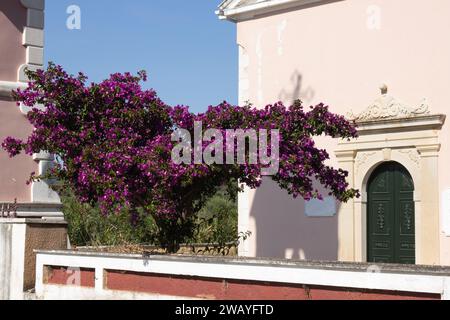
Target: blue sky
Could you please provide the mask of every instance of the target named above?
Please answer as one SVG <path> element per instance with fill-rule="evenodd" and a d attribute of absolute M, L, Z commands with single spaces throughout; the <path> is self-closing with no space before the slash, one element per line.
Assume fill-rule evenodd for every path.
<path fill-rule="evenodd" d="M 107 77 L 110 73 L 127 71 L 134 72 L 145 68 L 149 75 L 149 81 L 143 86 L 154 88 L 165 102 L 172 105 L 181 104 L 188 105 L 196 112 L 205 110 L 207 106 L 217 104 L 224 100 L 237 104 L 238 56 L 236 42 L 236 26 L 229 22 L 219 21 L 214 12 L 221 0 L 129 0 L 125 1 L 113 0 L 46 0 L 46 38 L 45 59 L 60 64 L 71 73 L 82 71 L 86 73 L 91 81 L 99 81 Z M 66 12 L 69 5 L 78 5 L 81 10 L 81 30 L 69 30 L 66 26 L 66 21 L 69 16 Z"/>

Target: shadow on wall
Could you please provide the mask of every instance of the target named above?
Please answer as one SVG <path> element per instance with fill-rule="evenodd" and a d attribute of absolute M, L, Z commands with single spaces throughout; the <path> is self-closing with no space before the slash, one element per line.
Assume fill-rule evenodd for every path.
<path fill-rule="evenodd" d="M 23 28 L 26 24 L 26 8 L 21 4 L 20 0 L 0 0 L 0 11 L 15 27 L 18 31 L 22 32 Z"/>
<path fill-rule="evenodd" d="M 279 94 L 278 99 L 283 102 L 288 104 L 292 104 L 295 100 L 299 99 L 308 104 L 311 103 L 315 96 L 315 92 L 312 87 L 309 86 L 303 89 L 303 77 L 301 73 L 296 69 L 290 77 L 290 85 L 287 87 L 290 89 L 282 89 Z"/>
<path fill-rule="evenodd" d="M 264 177 L 262 186 L 256 190 L 250 209 L 250 217 L 254 219 L 255 227 L 251 236 L 250 242 L 256 246 L 255 253 L 257 257 L 284 258 L 288 259 L 325 260 L 334 261 L 338 259 L 338 221 L 337 214 L 331 217 L 306 217 L 305 212 L 305 200 L 301 198 L 294 199 L 285 191 L 280 189 L 269 177 Z M 335 212 L 339 212 L 340 203 L 338 201 Z M 322 194 L 327 195 L 323 188 L 318 188 Z"/>

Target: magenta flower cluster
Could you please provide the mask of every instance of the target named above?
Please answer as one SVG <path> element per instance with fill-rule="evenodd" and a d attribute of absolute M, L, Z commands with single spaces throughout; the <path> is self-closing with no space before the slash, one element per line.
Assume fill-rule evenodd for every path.
<path fill-rule="evenodd" d="M 184 219 L 195 214 L 209 197 L 217 191 L 219 187 L 234 179 L 253 188 L 261 185 L 261 164 L 211 164 L 175 164 L 170 157 L 175 144 L 170 136 L 177 127 L 193 131 L 195 121 L 201 121 L 205 129 L 280 129 L 279 172 L 271 177 L 280 187 L 296 197 L 300 196 L 309 199 L 322 196 L 314 187 L 314 180 L 318 180 L 334 196 L 342 202 L 359 195 L 357 190 L 351 189 L 346 181 L 347 172 L 327 166 L 325 162 L 329 157 L 327 151 L 316 148 L 313 137 L 322 135 L 345 138 L 356 138 L 357 132 L 354 125 L 341 116 L 331 113 L 323 103 L 306 111 L 299 101 L 288 107 L 279 102 L 261 109 L 244 106 L 234 106 L 225 102 L 217 106 L 210 106 L 205 113 L 192 114 L 186 106 L 170 107 L 160 100 L 154 90 L 142 90 L 140 82 L 147 79 L 144 71 L 135 76 L 129 73 L 111 75 L 109 79 L 99 83 L 88 83 L 82 72 L 75 76 L 69 75 L 61 67 L 51 63 L 46 71 L 27 72 L 31 80 L 27 89 L 14 92 L 15 100 L 31 108 L 41 104 L 46 108 L 34 108 L 26 116 L 35 129 L 25 142 L 8 137 L 1 146 L 13 157 L 23 151 L 30 155 L 43 150 L 58 155 L 62 162 L 46 175 L 65 182 L 73 188 L 81 201 L 100 205 L 105 214 L 113 213 L 123 208 L 140 208 L 160 221 Z"/>

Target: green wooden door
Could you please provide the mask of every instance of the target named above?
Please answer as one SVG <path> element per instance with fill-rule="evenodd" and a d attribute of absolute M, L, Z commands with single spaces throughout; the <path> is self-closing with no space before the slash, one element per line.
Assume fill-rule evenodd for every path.
<path fill-rule="evenodd" d="M 401 165 L 395 162 L 388 162 L 378 167 L 369 179 L 368 188 L 368 211 L 367 215 L 368 253 L 368 262 L 415 264 L 415 208 L 413 195 L 414 193 L 414 183 L 408 171 Z"/>

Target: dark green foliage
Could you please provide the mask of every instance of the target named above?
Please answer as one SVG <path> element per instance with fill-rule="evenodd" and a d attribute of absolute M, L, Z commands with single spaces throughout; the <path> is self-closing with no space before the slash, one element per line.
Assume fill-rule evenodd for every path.
<path fill-rule="evenodd" d="M 200 211 L 198 215 L 198 220 L 199 228 L 197 228 L 196 240 L 203 243 L 217 243 L 222 245 L 228 243 L 237 241 L 238 232 L 237 227 L 237 218 L 238 218 L 236 202 L 232 201 L 223 191 L 219 191 L 216 195 L 212 197 Z"/>
<path fill-rule="evenodd" d="M 62 195 L 63 209 L 65 217 L 69 224 L 69 235 L 72 246 L 111 246 L 139 244 L 161 245 L 161 234 L 152 217 L 141 214 L 139 223 L 133 225 L 130 220 L 130 214 L 125 211 L 119 214 L 106 216 L 102 214 L 100 209 L 78 201 L 72 192 L 66 190 Z M 195 219 L 191 221 L 193 231 L 190 237 L 186 237 L 183 242 L 188 243 L 214 243 L 223 244 L 237 241 L 237 205 L 235 199 L 230 199 L 222 189 L 207 202 Z"/>
<path fill-rule="evenodd" d="M 65 218 L 68 222 L 69 236 L 72 246 L 109 246 L 144 243 L 153 243 L 156 231 L 156 227 L 151 217 L 145 217 L 140 220 L 143 222 L 135 226 L 131 224 L 129 213 L 125 211 L 119 214 L 106 216 L 102 214 L 99 208 L 84 204 L 77 200 L 73 193 L 69 191 L 62 195 L 63 209 Z"/>

